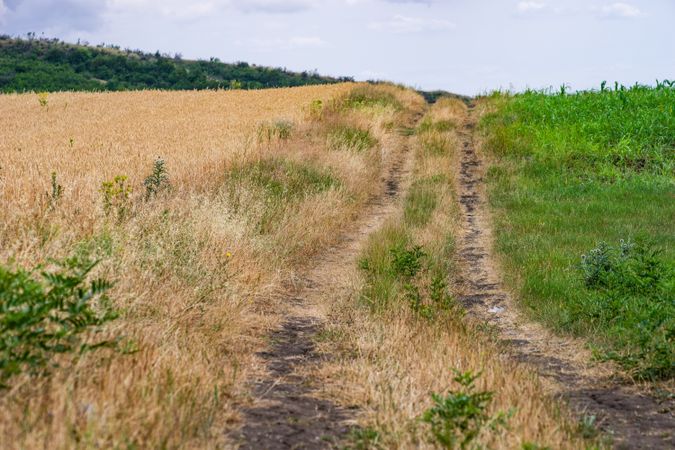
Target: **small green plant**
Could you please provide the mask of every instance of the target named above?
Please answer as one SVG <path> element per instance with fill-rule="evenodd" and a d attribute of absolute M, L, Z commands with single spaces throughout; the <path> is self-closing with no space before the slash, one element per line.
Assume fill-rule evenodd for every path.
<path fill-rule="evenodd" d="M 415 277 L 421 268 L 422 266 L 422 260 L 426 255 L 426 254 L 421 246 L 416 245 L 409 249 L 405 247 L 398 246 L 391 249 L 392 261 L 392 268 L 395 274 L 409 279 Z"/>
<path fill-rule="evenodd" d="M 47 107 L 48 105 L 48 93 L 46 92 L 41 92 L 37 94 L 38 98 L 38 101 L 41 107 Z"/>
<path fill-rule="evenodd" d="M 381 445 L 381 433 L 372 427 L 368 427 L 366 428 L 354 428 L 350 433 L 350 444 L 349 448 L 355 450 L 374 450 L 382 448 Z"/>
<path fill-rule="evenodd" d="M 309 115 L 311 119 L 316 120 L 320 120 L 323 118 L 324 106 L 323 101 L 319 99 L 315 99 L 310 103 L 309 108 Z"/>
<path fill-rule="evenodd" d="M 232 90 L 238 90 L 242 89 L 243 85 L 242 82 L 235 79 L 233 79 L 229 81 L 229 89 Z"/>
<path fill-rule="evenodd" d="M 100 326 L 116 317 L 105 292 L 113 285 L 106 279 L 100 278 L 88 281 L 88 275 L 95 266 L 96 262 L 72 258 L 56 262 L 56 269 L 49 271 L 40 266 L 31 271 L 0 266 L 0 384 L 6 387 L 11 377 L 24 372 L 35 374 L 44 373 L 50 365 L 56 365 L 54 357 L 59 354 L 75 354 L 112 344 L 106 340 L 93 342 L 92 335 L 100 330 Z"/>
<path fill-rule="evenodd" d="M 50 208 L 56 207 L 63 194 L 63 189 L 61 185 L 57 181 L 57 175 L 55 171 L 51 171 L 51 192 L 46 193 L 49 200 Z"/>
<path fill-rule="evenodd" d="M 165 161 L 161 158 L 158 158 L 154 161 L 152 173 L 144 180 L 143 184 L 145 188 L 145 199 L 148 200 L 162 191 L 167 189 L 171 186 L 168 178 L 168 174 Z"/>
<path fill-rule="evenodd" d="M 104 213 L 108 216 L 115 212 L 118 220 L 122 221 L 127 214 L 129 206 L 129 197 L 132 191 L 132 188 L 126 184 L 128 178 L 124 175 L 117 175 L 112 180 L 103 182 L 100 189 L 102 196 Z"/>
<path fill-rule="evenodd" d="M 258 126 L 258 141 L 270 143 L 276 140 L 286 140 L 290 138 L 292 134 L 294 126 L 293 122 L 285 120 L 279 120 L 272 123 L 263 123 Z"/>
<path fill-rule="evenodd" d="M 526 442 L 522 444 L 521 449 L 524 450 L 552 450 L 550 446 L 540 445 L 536 443 L 530 442 Z"/>
<path fill-rule="evenodd" d="M 579 422 L 578 427 L 578 431 L 581 436 L 586 439 L 591 439 L 596 437 L 599 435 L 599 431 L 596 425 L 596 415 L 584 415 Z"/>
<path fill-rule="evenodd" d="M 403 284 L 404 291 L 406 299 L 407 299 L 411 309 L 416 316 L 431 320 L 434 316 L 434 311 L 432 307 L 425 302 L 418 286 L 411 282 Z"/>
<path fill-rule="evenodd" d="M 459 448 L 466 449 L 487 429 L 497 431 L 505 426 L 513 411 L 507 413 L 501 412 L 491 416 L 487 411 L 495 395 L 488 391 L 476 391 L 475 380 L 481 376 L 470 371 L 462 372 L 454 370 L 455 375 L 453 379 L 461 388 L 457 391 L 451 391 L 445 395 L 432 394 L 433 406 L 424 412 L 421 418 L 422 421 L 430 426 L 430 435 L 432 440 L 442 448 L 451 449 Z"/>

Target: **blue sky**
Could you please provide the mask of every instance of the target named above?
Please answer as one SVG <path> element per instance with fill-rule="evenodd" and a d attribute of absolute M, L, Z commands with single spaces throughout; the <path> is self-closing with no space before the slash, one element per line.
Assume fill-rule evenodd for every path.
<path fill-rule="evenodd" d="M 243 61 L 298 70 L 315 69 L 324 74 L 353 76 L 358 79 L 386 79 L 425 89 L 445 89 L 466 94 L 474 94 L 498 88 L 514 89 L 556 87 L 564 83 L 576 89 L 595 87 L 604 80 L 626 83 L 653 83 L 656 78 L 675 79 L 675 0 L 629 0 L 618 2 L 610 0 L 498 0 L 179 0 L 0 0 L 0 33 L 15 35 L 33 32 L 70 41 L 85 40 L 93 44 L 110 43 L 129 48 L 182 54 L 184 58 L 218 57 L 223 61 Z"/>

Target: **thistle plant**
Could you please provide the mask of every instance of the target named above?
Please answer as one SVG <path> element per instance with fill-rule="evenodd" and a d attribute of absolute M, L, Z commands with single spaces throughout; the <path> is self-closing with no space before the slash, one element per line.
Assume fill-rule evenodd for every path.
<path fill-rule="evenodd" d="M 57 175 L 54 170 L 51 174 L 51 192 L 46 193 L 49 200 L 50 207 L 55 207 L 62 196 L 63 192 L 63 188 L 57 181 Z"/>
<path fill-rule="evenodd" d="M 161 158 L 158 158 L 154 161 L 152 173 L 144 180 L 143 184 L 146 190 L 145 195 L 145 199 L 148 200 L 162 191 L 170 187 L 165 161 Z"/>

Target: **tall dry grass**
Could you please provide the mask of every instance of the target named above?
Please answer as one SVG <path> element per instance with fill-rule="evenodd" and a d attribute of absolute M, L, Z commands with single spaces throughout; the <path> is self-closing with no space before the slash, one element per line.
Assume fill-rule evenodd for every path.
<path fill-rule="evenodd" d="M 110 295 L 122 316 L 105 329 L 110 337 L 121 337 L 125 352 L 105 350 L 61 360 L 63 366 L 46 377 L 16 376 L 10 390 L 0 391 L 0 442 L 8 448 L 212 448 L 226 444 L 226 431 L 237 426 L 237 408 L 248 401 L 247 382 L 259 367 L 254 353 L 263 346 L 266 333 L 278 320 L 275 291 L 336 235 L 381 187 L 379 171 L 388 157 L 386 145 L 398 117 L 419 102 L 404 90 L 388 87 L 404 106 L 404 112 L 389 107 L 326 111 L 320 120 L 312 116 L 309 105 L 320 98 L 325 106 L 354 89 L 355 85 L 342 85 L 242 92 L 141 92 L 94 94 L 63 93 L 49 95 L 47 107 L 41 107 L 35 94 L 0 96 L 0 115 L 2 167 L 0 171 L 0 262 L 27 267 L 75 253 L 102 260 L 95 273 L 116 281 Z M 236 180 L 233 174 L 238 167 L 245 174 L 262 161 L 283 161 L 268 166 L 275 177 L 324 175 L 336 181 L 330 188 L 313 191 L 300 187 L 301 195 L 292 198 L 284 193 L 275 204 L 267 187 L 245 177 Z M 340 121 L 369 130 L 378 143 L 371 151 L 329 150 L 326 138 L 329 126 Z M 133 188 L 127 216 L 121 220 L 104 215 L 100 190 L 102 182 L 124 174 Z M 144 201 L 142 183 L 157 155 L 166 161 L 172 189 L 150 201 Z M 280 120 L 294 124 L 290 136 L 267 139 L 261 129 Z M 63 197 L 54 206 L 46 199 L 52 170 L 63 187 Z M 274 220 L 263 233 L 259 225 L 273 207 Z"/>

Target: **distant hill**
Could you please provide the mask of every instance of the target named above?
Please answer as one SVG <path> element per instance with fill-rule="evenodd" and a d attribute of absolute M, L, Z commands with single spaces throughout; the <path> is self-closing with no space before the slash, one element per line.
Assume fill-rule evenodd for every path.
<path fill-rule="evenodd" d="M 80 91 L 106 91 L 150 89 L 183 90 L 229 88 L 254 89 L 334 83 L 353 80 L 349 77 L 338 78 L 322 76 L 314 72 L 292 72 L 284 69 L 257 66 L 242 62 L 232 64 L 222 63 L 216 57 L 209 60 L 184 60 L 178 55 L 174 56 L 158 53 L 148 53 L 137 50 L 121 49 L 115 46 L 98 46 L 78 45 L 62 42 L 56 39 L 35 38 L 23 39 L 0 35 L 0 92 L 49 91 L 75 90 Z"/>

